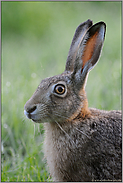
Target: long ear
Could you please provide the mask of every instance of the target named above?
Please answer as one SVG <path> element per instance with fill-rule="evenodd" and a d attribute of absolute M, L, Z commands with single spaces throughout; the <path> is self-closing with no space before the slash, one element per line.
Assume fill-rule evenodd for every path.
<path fill-rule="evenodd" d="M 73 71 L 74 67 L 74 63 L 76 56 L 79 46 L 82 41 L 83 38 L 87 31 L 92 25 L 93 24 L 91 20 L 89 18 L 88 20 L 80 24 L 77 28 L 74 35 L 70 48 L 67 59 L 66 66 L 65 70 L 68 71 Z"/>
<path fill-rule="evenodd" d="M 81 85 L 80 88 L 84 84 L 86 76 L 89 71 L 90 70 L 94 67 L 98 60 L 100 55 L 104 40 L 105 37 L 106 25 L 104 22 L 99 22 L 91 27 L 86 33 L 80 44 L 77 52 L 76 57 L 74 61 L 74 70 L 72 74 L 72 76 L 77 84 Z"/>

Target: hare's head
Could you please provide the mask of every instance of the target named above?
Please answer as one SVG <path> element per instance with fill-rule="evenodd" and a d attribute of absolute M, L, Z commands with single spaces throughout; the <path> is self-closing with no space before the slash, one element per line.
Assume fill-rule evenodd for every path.
<path fill-rule="evenodd" d="M 69 120 L 74 118 L 81 113 L 84 117 L 88 112 L 86 95 L 84 90 L 87 76 L 89 71 L 94 67 L 98 60 L 102 47 L 105 35 L 106 26 L 104 22 L 100 22 L 92 26 L 92 20 L 87 20 L 87 21 L 79 25 L 76 31 L 72 41 L 67 60 L 65 70 L 62 74 L 48 78 L 42 80 L 40 84 L 35 92 L 25 105 L 25 109 L 24 112 L 27 117 L 31 119 L 35 122 L 52 122 L 56 121 L 61 122 Z"/>

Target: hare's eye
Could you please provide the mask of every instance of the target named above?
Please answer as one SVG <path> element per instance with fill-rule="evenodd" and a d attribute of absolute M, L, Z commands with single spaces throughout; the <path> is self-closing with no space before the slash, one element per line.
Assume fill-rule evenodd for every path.
<path fill-rule="evenodd" d="M 61 95 L 65 93 L 65 86 L 63 85 L 58 84 L 60 85 L 56 85 L 54 90 L 57 94 Z"/>

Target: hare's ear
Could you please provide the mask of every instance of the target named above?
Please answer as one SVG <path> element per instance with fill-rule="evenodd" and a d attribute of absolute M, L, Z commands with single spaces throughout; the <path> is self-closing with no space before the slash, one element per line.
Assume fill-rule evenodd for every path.
<path fill-rule="evenodd" d="M 74 35 L 70 48 L 67 59 L 66 66 L 65 70 L 68 71 L 73 71 L 74 67 L 74 63 L 76 56 L 79 46 L 82 41 L 84 36 L 89 28 L 91 27 L 93 23 L 92 22 L 89 18 L 88 20 L 80 24 L 77 28 Z"/>
<path fill-rule="evenodd" d="M 97 62 L 101 52 L 102 47 L 104 40 L 106 28 L 106 26 L 104 22 L 100 22 L 89 28 L 89 29 L 86 33 L 80 44 L 77 52 L 76 57 L 74 61 L 74 69 L 72 75 L 72 76 L 77 84 L 82 85 L 79 87 L 83 87 L 83 85 L 85 81 L 86 76 L 89 71 L 89 70 L 93 68 Z"/>

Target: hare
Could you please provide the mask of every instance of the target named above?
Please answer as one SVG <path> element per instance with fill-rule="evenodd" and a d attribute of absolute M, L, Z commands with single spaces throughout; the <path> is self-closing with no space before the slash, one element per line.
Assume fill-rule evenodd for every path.
<path fill-rule="evenodd" d="M 87 77 L 89 72 L 96 64 L 99 58 L 104 40 L 106 28 L 106 24 L 103 22 L 99 22 L 93 25 L 92 21 L 88 19 L 88 20 L 78 26 L 74 35 L 67 58 L 65 70 L 62 74 L 44 79 L 42 80 L 37 89 L 30 99 L 25 103 L 24 112 L 27 117 L 37 123 L 44 123 L 45 132 L 44 149 L 44 154 L 47 161 L 50 173 L 54 181 L 59 181 L 63 182 L 72 181 L 121 181 L 122 177 L 121 173 L 122 171 L 122 139 L 121 130 L 122 118 L 121 111 L 105 111 L 93 108 L 88 108 L 88 102 L 86 97 L 85 88 Z"/>

